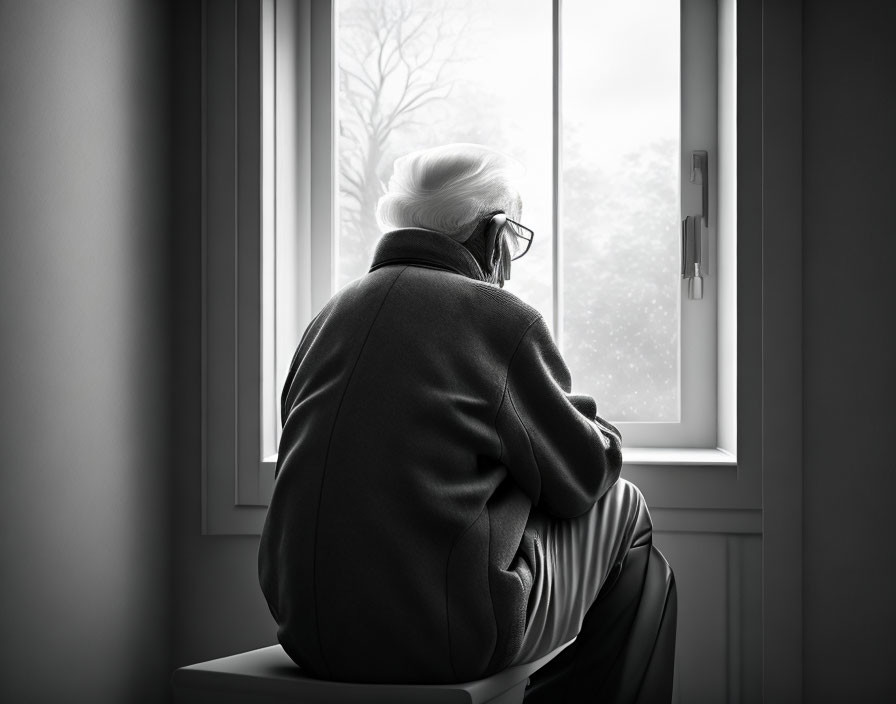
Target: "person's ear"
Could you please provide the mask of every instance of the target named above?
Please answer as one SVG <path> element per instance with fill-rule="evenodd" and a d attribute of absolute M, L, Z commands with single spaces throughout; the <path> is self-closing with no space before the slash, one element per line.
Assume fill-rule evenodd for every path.
<path fill-rule="evenodd" d="M 496 213 L 489 221 L 485 235 L 485 260 L 491 271 L 494 271 L 496 266 L 499 262 L 502 253 L 499 244 L 500 243 L 499 236 L 501 230 L 506 223 L 506 215 L 502 213 Z"/>

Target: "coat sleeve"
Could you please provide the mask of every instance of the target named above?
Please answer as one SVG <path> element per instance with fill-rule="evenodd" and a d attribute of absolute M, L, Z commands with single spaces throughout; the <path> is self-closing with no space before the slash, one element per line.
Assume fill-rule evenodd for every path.
<path fill-rule="evenodd" d="M 586 512 L 618 479 L 622 466 L 621 436 L 616 428 L 597 416 L 596 402 L 589 396 L 572 394 L 570 373 L 556 346 L 544 321 L 540 317 L 527 329 L 509 363 L 503 396 L 497 416 L 496 427 L 501 445 L 501 460 L 532 501 L 550 514 L 562 518 L 570 518 Z"/>

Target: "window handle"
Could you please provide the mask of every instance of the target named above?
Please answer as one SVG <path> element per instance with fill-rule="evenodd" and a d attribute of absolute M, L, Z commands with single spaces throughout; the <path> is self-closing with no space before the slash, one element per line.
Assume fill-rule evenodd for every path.
<path fill-rule="evenodd" d="M 703 277 L 708 274 L 707 256 L 708 252 L 705 239 L 705 227 L 708 228 L 708 211 L 709 207 L 708 196 L 708 157 L 706 151 L 699 150 L 691 153 L 691 169 L 690 182 L 702 186 L 701 214 L 686 216 L 682 222 L 681 235 L 681 277 L 688 280 L 688 299 L 699 300 L 703 298 Z"/>
<path fill-rule="evenodd" d="M 688 298 L 692 300 L 699 300 L 703 298 L 703 276 L 707 273 L 704 263 L 704 256 L 702 220 L 700 216 L 688 216 L 682 221 L 681 238 L 681 277 L 688 280 Z"/>
<path fill-rule="evenodd" d="M 701 186 L 702 194 L 702 203 L 701 214 L 704 226 L 708 227 L 709 204 L 708 189 L 709 185 L 708 162 L 708 155 L 706 151 L 702 150 L 698 150 L 691 153 L 691 165 L 690 182 L 697 185 Z"/>

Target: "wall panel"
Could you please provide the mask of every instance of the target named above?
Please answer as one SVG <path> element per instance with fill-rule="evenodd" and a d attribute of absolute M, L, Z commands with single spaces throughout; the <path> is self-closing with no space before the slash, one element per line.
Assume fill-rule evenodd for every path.
<path fill-rule="evenodd" d="M 705 532 L 656 531 L 653 540 L 667 558 L 675 573 L 679 603 L 675 691 L 673 701 L 677 704 L 720 704 L 748 704 L 761 701 L 761 539 L 760 535 Z"/>

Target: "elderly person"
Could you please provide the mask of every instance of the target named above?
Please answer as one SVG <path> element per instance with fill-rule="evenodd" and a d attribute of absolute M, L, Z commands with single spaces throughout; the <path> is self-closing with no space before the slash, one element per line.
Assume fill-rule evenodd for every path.
<path fill-rule="evenodd" d="M 291 658 L 314 677 L 357 682 L 432 683 L 470 681 L 540 657 L 575 637 L 577 642 L 533 679 L 529 701 L 669 701 L 676 597 L 670 571 L 651 543 L 651 523 L 640 491 L 619 477 L 622 463 L 619 430 L 599 417 L 592 397 L 572 393 L 570 374 L 540 313 L 502 288 L 514 260 L 526 252 L 534 235 L 519 224 L 522 214 L 510 159 L 481 146 L 461 144 L 420 151 L 399 159 L 376 216 L 384 230 L 368 273 L 339 291 L 310 324 L 294 356 L 282 395 L 282 430 L 275 486 L 260 544 L 259 570 L 262 589 L 278 626 L 278 639 Z"/>

